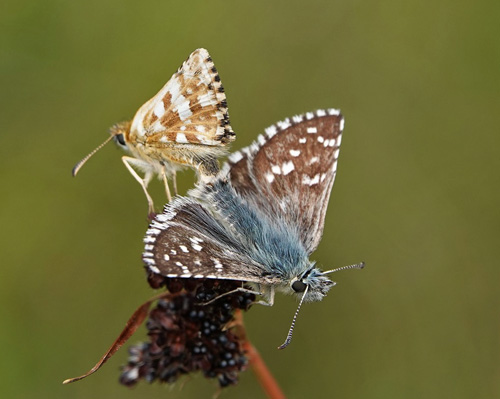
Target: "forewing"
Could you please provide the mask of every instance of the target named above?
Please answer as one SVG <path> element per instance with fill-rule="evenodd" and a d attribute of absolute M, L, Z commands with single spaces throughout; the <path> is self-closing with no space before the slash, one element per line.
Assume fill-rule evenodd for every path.
<path fill-rule="evenodd" d="M 232 235 L 230 230 L 213 217 L 209 211 L 201 204 L 189 198 L 178 198 L 171 203 L 166 205 L 163 213 L 156 216 L 146 233 L 143 260 L 147 268 L 152 272 L 170 278 L 204 278 L 236 280 L 267 284 L 277 283 L 265 274 L 261 267 L 239 251 L 239 244 Z"/>
<path fill-rule="evenodd" d="M 335 178 L 343 125 L 343 118 L 338 110 L 330 109 L 308 113 L 285 120 L 267 128 L 265 135 L 260 135 L 252 145 L 231 155 L 225 170 L 229 172 L 231 184 L 248 201 L 272 217 L 277 215 L 292 227 L 296 228 L 306 249 L 310 253 L 316 249 L 321 238 L 328 201 Z"/>
<path fill-rule="evenodd" d="M 164 147 L 174 143 L 187 144 L 195 144 L 211 146 L 224 146 L 234 140 L 235 136 L 230 125 L 225 94 L 218 73 L 208 52 L 204 49 L 196 49 L 159 92 L 139 109 L 132 122 L 131 135 L 137 135 L 136 139 L 142 138 L 151 147 Z"/>

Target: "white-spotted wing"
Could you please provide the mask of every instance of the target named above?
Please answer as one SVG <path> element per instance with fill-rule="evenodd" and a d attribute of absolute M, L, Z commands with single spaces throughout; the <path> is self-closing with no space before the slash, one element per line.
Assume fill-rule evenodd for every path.
<path fill-rule="evenodd" d="M 145 238 L 145 251 L 142 256 L 146 266 L 151 272 L 162 275 L 168 278 L 200 278 L 241 280 L 258 283 L 275 284 L 279 282 L 270 276 L 263 275 L 261 266 L 251 259 L 242 248 L 240 237 L 235 237 L 233 231 L 218 218 L 215 218 L 207 208 L 192 198 L 178 197 L 166 205 L 163 213 L 156 216 L 150 225 Z M 230 189 L 226 183 L 218 182 L 223 190 Z"/>
<path fill-rule="evenodd" d="M 320 276 L 307 257 L 320 242 L 329 197 L 335 176 L 343 121 L 339 112 L 334 110 L 320 110 L 280 122 L 266 130 L 266 136 L 260 136 L 255 144 L 232 155 L 215 182 L 190 193 L 191 197 L 179 198 L 166 205 L 163 214 L 157 215 L 146 234 L 143 258 L 149 271 L 168 277 L 232 279 L 270 285 L 287 285 L 294 279 L 303 276 L 311 286 L 309 293 L 311 300 L 319 300 L 333 283 Z"/>
<path fill-rule="evenodd" d="M 308 113 L 290 118 L 271 126 L 265 130 L 265 135 L 260 135 L 257 141 L 250 146 L 232 154 L 225 169 L 229 174 L 232 185 L 242 196 L 272 217 L 279 215 L 287 220 L 288 224 L 296 226 L 301 235 L 301 239 L 308 253 L 313 253 L 321 239 L 328 202 L 336 174 L 336 169 L 344 122 L 339 110 L 329 109 Z"/>

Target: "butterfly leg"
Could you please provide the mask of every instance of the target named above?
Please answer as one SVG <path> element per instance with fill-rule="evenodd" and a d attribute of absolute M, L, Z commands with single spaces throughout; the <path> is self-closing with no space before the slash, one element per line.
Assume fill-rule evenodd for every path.
<path fill-rule="evenodd" d="M 170 190 L 168 183 L 168 180 L 166 174 L 166 169 L 164 165 L 162 165 L 161 172 L 162 177 L 165 187 L 167 199 L 168 202 L 171 202 L 172 198 Z M 175 179 L 175 174 L 174 177 Z"/>
<path fill-rule="evenodd" d="M 274 295 L 275 291 L 273 286 L 265 286 L 263 290 L 260 290 L 260 284 L 259 286 L 259 290 L 255 290 L 249 289 L 243 287 L 239 287 L 235 289 L 222 294 L 216 297 L 209 301 L 199 304 L 204 306 L 212 303 L 216 301 L 225 296 L 238 292 L 246 293 L 265 297 L 263 299 L 254 303 L 266 306 L 273 306 L 274 302 Z"/>
<path fill-rule="evenodd" d="M 122 160 L 128 170 L 136 180 L 141 186 L 147 198 L 148 203 L 149 213 L 150 214 L 154 213 L 154 204 L 152 199 L 147 190 L 147 187 L 153 175 L 153 171 L 150 167 L 146 168 L 146 172 L 144 178 L 141 178 L 138 174 L 132 167 L 131 165 L 136 165 L 134 166 L 140 167 L 149 166 L 149 165 L 134 158 L 126 156 L 122 156 Z"/>
<path fill-rule="evenodd" d="M 234 293 L 239 292 L 251 294 L 256 295 L 263 295 L 260 292 L 249 289 L 247 289 L 243 287 L 239 287 L 237 288 L 232 290 L 224 293 L 206 302 L 200 303 L 198 305 L 204 306 L 212 303 L 219 300 L 221 298 Z"/>
<path fill-rule="evenodd" d="M 255 303 L 260 305 L 269 306 L 273 306 L 275 293 L 274 286 L 267 286 L 261 287 L 259 284 L 259 289 L 262 293 L 260 294 L 262 295 L 264 299 L 257 302 Z"/>

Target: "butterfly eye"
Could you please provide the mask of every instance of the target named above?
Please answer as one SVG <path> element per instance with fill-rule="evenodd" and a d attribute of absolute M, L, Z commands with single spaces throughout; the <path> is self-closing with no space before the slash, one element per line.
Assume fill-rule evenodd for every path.
<path fill-rule="evenodd" d="M 116 142 L 122 146 L 126 146 L 126 144 L 124 139 L 124 135 L 122 134 L 117 134 L 117 135 L 113 137 L 115 138 Z"/>
<path fill-rule="evenodd" d="M 297 280 L 293 282 L 291 286 L 294 291 L 297 292 L 304 292 L 306 288 L 306 284 L 299 280 Z"/>

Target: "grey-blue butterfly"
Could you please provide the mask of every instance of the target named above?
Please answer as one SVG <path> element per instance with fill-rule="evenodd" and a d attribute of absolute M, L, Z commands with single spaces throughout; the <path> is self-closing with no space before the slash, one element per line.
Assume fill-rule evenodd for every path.
<path fill-rule="evenodd" d="M 273 305 L 275 291 L 300 296 L 300 301 L 285 342 L 278 348 L 285 348 L 290 342 L 298 311 L 303 302 L 321 300 L 335 283 L 328 278 L 327 274 L 346 269 L 364 267 L 362 263 L 322 272 L 309 257 L 319 244 L 323 230 L 326 211 L 336 172 L 344 120 L 339 110 L 329 109 L 310 112 L 289 118 L 269 127 L 250 146 L 232 154 L 215 179 L 190 191 L 187 197 L 177 197 L 152 221 L 144 239 L 145 245 L 143 259 L 149 272 L 170 278 L 220 279 L 240 281 L 262 297 L 261 303 Z M 239 291 L 249 291 L 242 286 Z"/>

